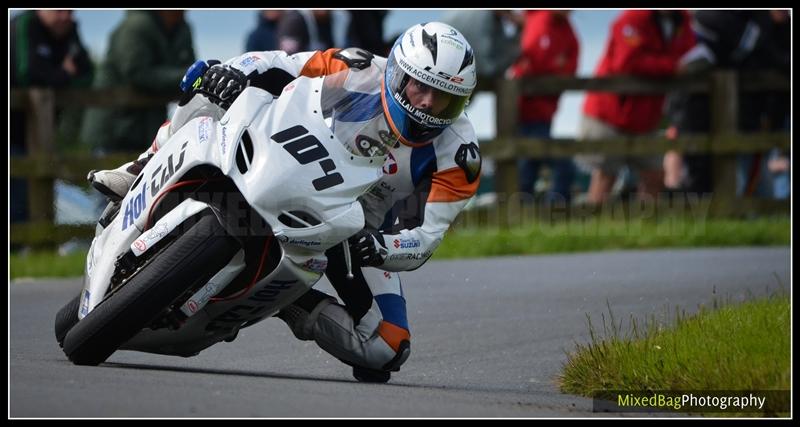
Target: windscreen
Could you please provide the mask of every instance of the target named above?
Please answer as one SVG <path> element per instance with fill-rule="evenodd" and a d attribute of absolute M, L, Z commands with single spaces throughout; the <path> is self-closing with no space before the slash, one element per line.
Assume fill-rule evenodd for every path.
<path fill-rule="evenodd" d="M 382 120 L 383 110 L 379 92 L 369 93 L 351 89 L 348 81 L 350 70 L 344 70 L 337 73 L 325 76 L 322 92 L 321 101 L 322 111 L 327 123 L 350 153 L 363 157 L 382 157 L 386 155 L 389 149 L 397 143 L 397 138 L 392 134 L 382 138 L 359 138 L 359 134 L 370 133 L 363 128 L 376 125 L 370 121 Z"/>

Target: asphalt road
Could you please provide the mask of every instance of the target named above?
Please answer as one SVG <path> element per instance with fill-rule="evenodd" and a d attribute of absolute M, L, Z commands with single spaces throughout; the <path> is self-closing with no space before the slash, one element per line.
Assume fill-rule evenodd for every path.
<path fill-rule="evenodd" d="M 219 343 L 191 359 L 119 350 L 99 367 L 72 366 L 58 347 L 52 330 L 56 311 L 81 289 L 81 280 L 23 280 L 9 283 L 9 417 L 519 417 L 578 417 L 609 416 L 593 413 L 590 399 L 560 393 L 556 380 L 568 352 L 588 340 L 587 314 L 596 321 L 611 308 L 616 318 L 664 316 L 678 306 L 690 313 L 715 298 L 740 300 L 750 295 L 762 296 L 780 284 L 789 288 L 790 248 L 662 250 L 432 262 L 403 276 L 412 336 L 412 356 L 387 385 L 355 383 L 349 368 L 311 343 L 297 341 L 281 321 L 272 318 L 242 331 L 233 343 Z M 320 289 L 330 289 L 326 281 Z"/>

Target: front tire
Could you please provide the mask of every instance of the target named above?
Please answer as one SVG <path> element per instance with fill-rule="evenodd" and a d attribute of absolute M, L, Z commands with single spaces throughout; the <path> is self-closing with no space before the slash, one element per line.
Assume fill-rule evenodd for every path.
<path fill-rule="evenodd" d="M 66 335 L 63 342 L 63 350 L 72 362 L 79 365 L 97 365 L 105 361 L 110 355 L 147 325 L 177 298 L 186 291 L 204 284 L 217 272 L 227 264 L 241 246 L 230 236 L 212 213 L 207 210 L 194 225 L 160 253 L 125 285 L 105 300 L 74 326 Z"/>
<path fill-rule="evenodd" d="M 55 318 L 55 334 L 59 347 L 63 347 L 63 342 L 65 337 L 71 328 L 79 322 L 78 314 L 82 293 L 81 292 L 60 309 Z"/>

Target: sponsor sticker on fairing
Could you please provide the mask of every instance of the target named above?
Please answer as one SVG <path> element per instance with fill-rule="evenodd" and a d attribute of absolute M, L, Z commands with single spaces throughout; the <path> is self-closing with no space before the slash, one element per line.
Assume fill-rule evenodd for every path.
<path fill-rule="evenodd" d="M 223 126 L 221 131 L 220 146 L 221 154 L 225 156 L 227 145 L 227 127 Z"/>
<path fill-rule="evenodd" d="M 143 253 L 147 249 L 147 245 L 146 242 L 140 239 L 138 239 L 133 242 L 133 246 L 134 246 L 136 250 Z"/>
<path fill-rule="evenodd" d="M 83 292 L 83 296 L 80 308 L 80 313 L 81 317 L 86 316 L 88 313 L 90 296 L 90 292 L 88 290 L 84 290 Z"/>
<path fill-rule="evenodd" d="M 287 243 L 289 244 L 309 247 L 318 246 L 322 245 L 320 241 L 316 241 L 303 239 L 297 239 L 291 238 Z"/>
<path fill-rule="evenodd" d="M 169 231 L 169 226 L 165 223 L 161 222 L 149 230 L 145 237 L 149 240 L 154 240 L 162 237 L 166 235 Z"/>
<path fill-rule="evenodd" d="M 198 305 L 194 300 L 188 300 L 186 304 L 187 309 L 192 313 L 195 313 L 197 310 L 199 306 Z"/>
<path fill-rule="evenodd" d="M 208 141 L 209 137 L 209 131 L 210 127 L 211 119 L 210 117 L 203 117 L 198 124 L 198 139 L 200 143 L 204 143 Z"/>
<path fill-rule="evenodd" d="M 168 224 L 162 223 L 158 223 L 145 234 L 131 244 L 131 250 L 135 256 L 139 256 L 155 244 L 169 232 L 169 228 Z"/>
<path fill-rule="evenodd" d="M 301 267 L 305 270 L 317 273 L 323 273 L 327 269 L 328 261 L 327 259 L 311 258 L 302 264 Z"/>

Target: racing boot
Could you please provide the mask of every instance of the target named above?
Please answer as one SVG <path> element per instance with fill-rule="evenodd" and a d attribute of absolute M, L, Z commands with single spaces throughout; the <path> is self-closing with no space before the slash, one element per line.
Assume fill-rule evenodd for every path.
<path fill-rule="evenodd" d="M 122 200 L 141 171 L 152 156 L 150 155 L 125 164 L 116 169 L 108 170 L 91 170 L 86 178 L 93 187 L 113 202 L 118 202 Z"/>
<path fill-rule="evenodd" d="M 345 363 L 350 364 L 353 368 L 352 373 L 354 378 L 360 382 L 377 383 L 386 383 L 390 379 L 392 371 L 396 372 L 400 370 L 400 366 L 407 360 L 410 354 L 410 342 L 404 339 L 401 343 L 396 356 L 380 369 L 375 369 L 353 365 L 345 361 Z"/>

